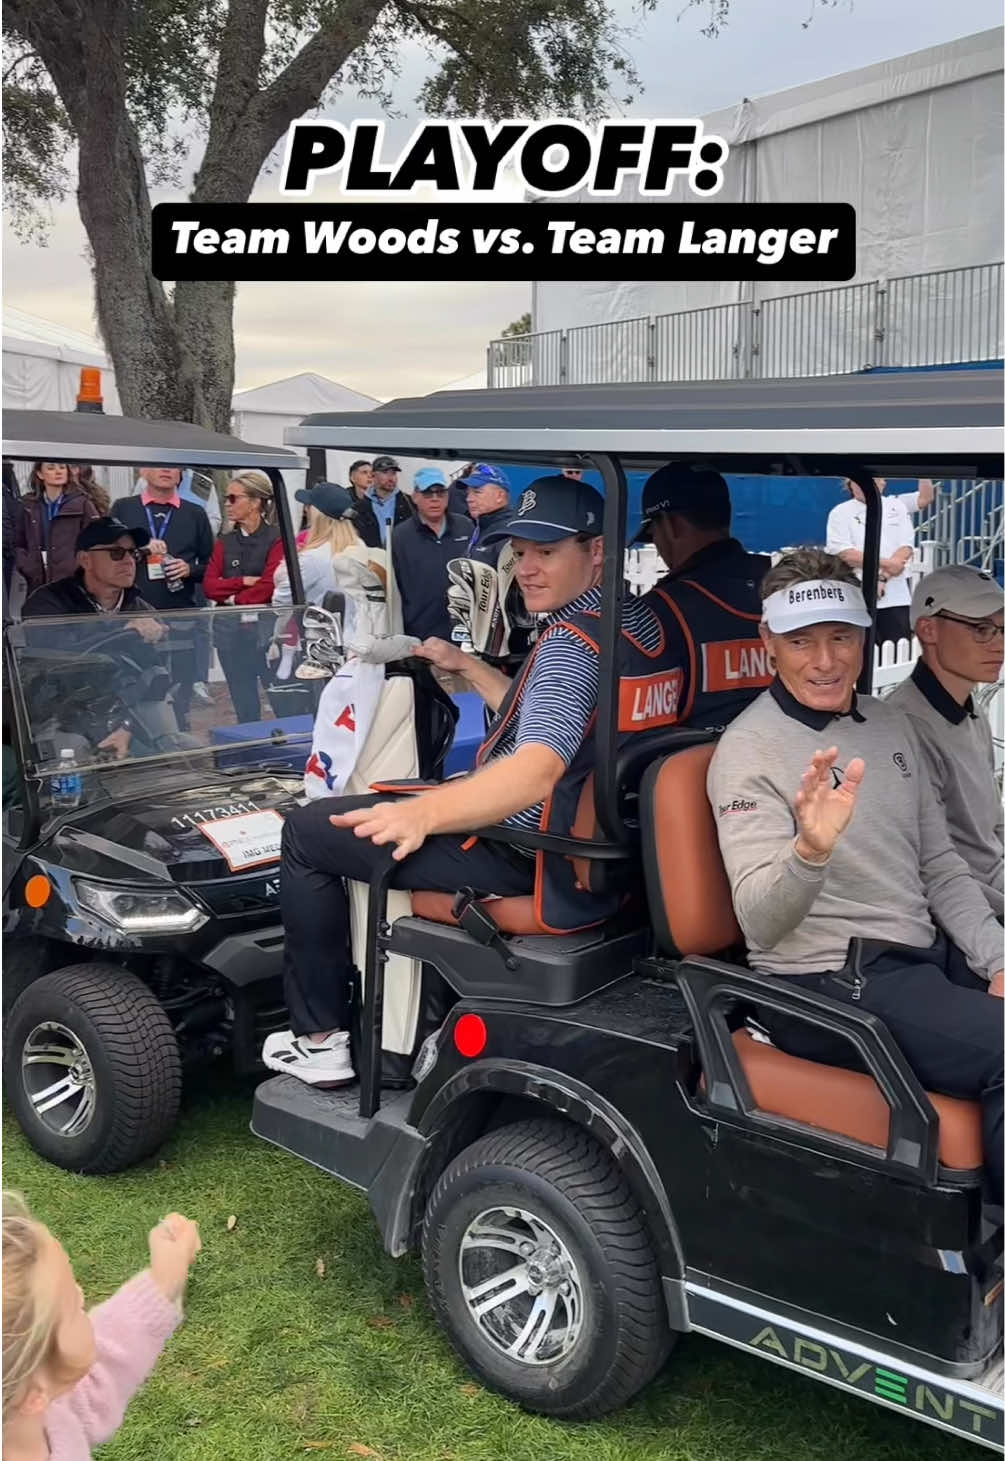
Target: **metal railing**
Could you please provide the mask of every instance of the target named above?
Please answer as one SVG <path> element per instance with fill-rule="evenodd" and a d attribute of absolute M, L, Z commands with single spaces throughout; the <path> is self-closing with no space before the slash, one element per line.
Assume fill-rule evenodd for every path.
<path fill-rule="evenodd" d="M 904 367 L 998 360 L 1003 356 L 1003 264 L 990 263 L 767 298 L 758 304 L 736 303 L 493 340 L 488 347 L 487 384 L 494 389 L 509 386 L 812 376 L 853 372 L 872 367 Z"/>
<path fill-rule="evenodd" d="M 926 571 L 950 563 L 965 564 L 995 573 L 999 560 L 1005 557 L 1003 542 L 1003 505 L 1005 486 L 1001 481 L 980 480 L 976 481 L 947 481 L 940 484 L 934 501 L 918 515 L 916 536 L 918 551 L 924 556 Z"/>

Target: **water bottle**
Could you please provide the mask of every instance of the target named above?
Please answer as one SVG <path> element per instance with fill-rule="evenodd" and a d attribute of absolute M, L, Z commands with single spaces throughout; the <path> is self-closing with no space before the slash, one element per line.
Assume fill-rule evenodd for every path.
<path fill-rule="evenodd" d="M 83 792 L 83 780 L 78 770 L 74 751 L 71 747 L 60 750 L 59 763 L 59 771 L 52 781 L 52 800 L 54 807 L 65 810 L 72 810 L 79 806 Z"/>
<path fill-rule="evenodd" d="M 167 582 L 166 586 L 169 593 L 178 593 L 182 591 L 185 585 L 186 580 L 182 578 L 174 578 L 166 576 Z M 171 555 L 167 555 L 164 562 L 174 561 Z"/>

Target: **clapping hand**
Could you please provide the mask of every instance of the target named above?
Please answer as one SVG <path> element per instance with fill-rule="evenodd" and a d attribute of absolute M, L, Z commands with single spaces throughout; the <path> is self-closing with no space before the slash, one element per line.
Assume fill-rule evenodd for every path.
<path fill-rule="evenodd" d="M 149 1233 L 150 1267 L 151 1277 L 168 1299 L 172 1301 L 179 1299 L 184 1290 L 190 1268 L 202 1246 L 197 1224 L 178 1213 L 170 1213 Z"/>
<path fill-rule="evenodd" d="M 824 751 L 818 749 L 814 754 L 810 765 L 804 773 L 794 802 L 798 829 L 796 852 L 807 861 L 822 862 L 827 860 L 851 819 L 865 771 L 865 762 L 860 758 L 854 758 L 849 762 L 840 785 L 836 785 L 833 770 L 839 754 L 836 746 Z"/>

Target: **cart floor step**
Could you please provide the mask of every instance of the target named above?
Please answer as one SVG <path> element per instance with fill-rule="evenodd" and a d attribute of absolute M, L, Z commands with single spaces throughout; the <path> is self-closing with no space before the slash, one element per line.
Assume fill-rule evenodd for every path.
<path fill-rule="evenodd" d="M 251 1127 L 254 1134 L 354 1185 L 368 1190 L 405 1124 L 413 1095 L 409 1092 L 383 1092 L 380 1111 L 370 1120 L 359 1115 L 359 1085 L 324 1092 L 290 1076 L 279 1075 L 264 1082 L 256 1089 Z"/>

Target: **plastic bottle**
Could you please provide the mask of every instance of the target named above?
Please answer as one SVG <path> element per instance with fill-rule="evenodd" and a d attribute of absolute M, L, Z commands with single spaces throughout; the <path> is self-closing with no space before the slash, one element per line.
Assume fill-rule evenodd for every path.
<path fill-rule="evenodd" d="M 59 763 L 59 772 L 52 780 L 52 800 L 53 806 L 70 811 L 80 805 L 83 793 L 83 779 L 77 769 L 75 754 L 72 748 L 65 748 L 60 750 Z"/>
<path fill-rule="evenodd" d="M 182 591 L 186 582 L 182 577 L 173 578 L 167 575 L 167 589 L 170 594 L 178 593 Z M 165 559 L 165 564 L 173 560 L 172 555 L 168 555 Z"/>

